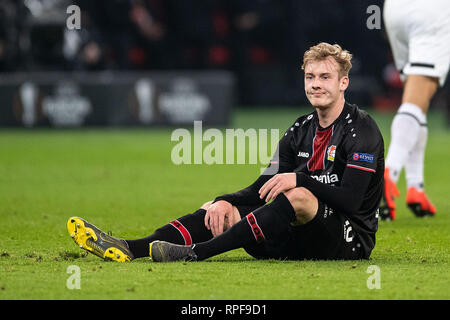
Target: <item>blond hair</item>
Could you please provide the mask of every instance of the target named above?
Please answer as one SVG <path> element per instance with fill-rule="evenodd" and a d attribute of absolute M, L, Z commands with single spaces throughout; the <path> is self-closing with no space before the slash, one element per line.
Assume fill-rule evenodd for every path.
<path fill-rule="evenodd" d="M 339 73 L 341 77 L 343 76 L 347 76 L 352 66 L 351 62 L 352 54 L 348 51 L 343 49 L 337 44 L 332 45 L 325 42 L 320 43 L 311 47 L 306 51 L 304 55 L 303 60 L 302 70 L 304 70 L 307 63 L 313 61 L 320 61 L 325 59 L 330 56 L 333 57 L 340 67 Z"/>

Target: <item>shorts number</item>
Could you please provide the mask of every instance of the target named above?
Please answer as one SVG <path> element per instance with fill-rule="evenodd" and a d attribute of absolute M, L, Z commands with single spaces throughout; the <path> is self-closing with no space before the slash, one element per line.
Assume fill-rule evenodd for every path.
<path fill-rule="evenodd" d="M 352 242 L 354 236 L 352 232 L 352 227 L 349 222 L 350 221 L 346 220 L 344 226 L 344 237 L 347 243 L 348 242 Z"/>

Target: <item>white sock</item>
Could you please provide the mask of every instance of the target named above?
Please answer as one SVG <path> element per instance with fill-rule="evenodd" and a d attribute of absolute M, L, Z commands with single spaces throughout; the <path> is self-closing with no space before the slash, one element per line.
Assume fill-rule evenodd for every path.
<path fill-rule="evenodd" d="M 418 142 L 421 129 L 422 126 L 426 124 L 426 116 L 418 106 L 410 103 L 403 103 L 398 110 L 393 120 L 391 127 L 391 140 L 386 160 L 386 166 L 389 170 L 391 178 L 396 184 L 397 182 L 401 171 L 409 159 L 411 153 Z"/>
<path fill-rule="evenodd" d="M 410 154 L 408 160 L 405 165 L 405 169 L 407 182 L 407 187 L 414 187 L 417 189 L 422 191 L 424 188 L 424 161 L 426 144 L 427 140 L 428 130 L 426 126 L 421 126 L 418 140 L 413 150 Z"/>

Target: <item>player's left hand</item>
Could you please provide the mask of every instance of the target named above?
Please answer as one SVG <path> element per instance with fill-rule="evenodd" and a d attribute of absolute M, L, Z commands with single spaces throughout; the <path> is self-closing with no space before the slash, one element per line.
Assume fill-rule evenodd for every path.
<path fill-rule="evenodd" d="M 259 190 L 260 198 L 263 199 L 266 197 L 266 203 L 274 199 L 281 193 L 287 191 L 296 187 L 297 179 L 295 173 L 284 173 L 282 174 L 277 174 L 265 183 Z"/>
<path fill-rule="evenodd" d="M 211 231 L 213 238 L 221 234 L 235 223 L 234 212 L 234 208 L 228 201 L 220 200 L 210 205 L 206 213 L 204 220 L 205 225 L 207 229 Z"/>

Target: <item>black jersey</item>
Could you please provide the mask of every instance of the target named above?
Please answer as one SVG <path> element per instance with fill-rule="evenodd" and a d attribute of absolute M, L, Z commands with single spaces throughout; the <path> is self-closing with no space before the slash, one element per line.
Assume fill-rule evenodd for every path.
<path fill-rule="evenodd" d="M 346 103 L 339 117 L 327 128 L 320 127 L 317 112 L 299 117 L 286 132 L 279 142 L 277 151 L 265 172 L 250 186 L 238 192 L 217 197 L 216 201 L 225 200 L 234 205 L 265 205 L 264 200 L 259 198 L 259 188 L 276 173 L 296 172 L 297 176 L 297 187 L 304 187 L 311 191 L 321 202 L 325 203 L 333 210 L 346 217 L 359 237 L 364 251 L 369 256 L 375 244 L 375 236 L 378 226 L 378 220 L 377 213 L 383 190 L 384 158 L 384 144 L 382 136 L 375 122 L 367 113 L 356 106 Z"/>

